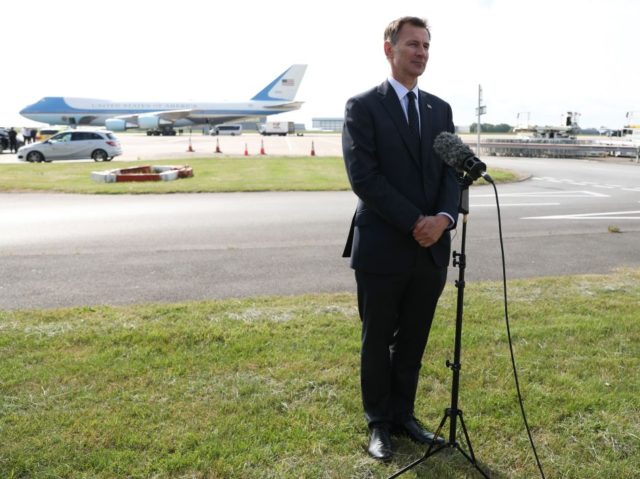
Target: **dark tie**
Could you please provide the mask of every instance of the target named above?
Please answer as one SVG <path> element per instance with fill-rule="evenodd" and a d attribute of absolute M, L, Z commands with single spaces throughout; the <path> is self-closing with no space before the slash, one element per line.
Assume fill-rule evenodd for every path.
<path fill-rule="evenodd" d="M 416 138 L 420 139 L 420 129 L 417 109 L 415 103 L 416 96 L 413 91 L 409 91 L 406 96 L 408 97 L 408 122 L 410 130 L 415 134 Z"/>

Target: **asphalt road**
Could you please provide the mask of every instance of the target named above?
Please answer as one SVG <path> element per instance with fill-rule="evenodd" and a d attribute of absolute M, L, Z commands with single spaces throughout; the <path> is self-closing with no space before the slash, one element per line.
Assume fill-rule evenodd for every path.
<path fill-rule="evenodd" d="M 290 295 L 311 292 L 354 291 L 354 278 L 346 260 L 340 257 L 356 200 L 351 192 L 275 193 L 108 196 L 49 194 L 0 194 L 0 308 L 9 309 L 178 301 L 265 295 Z M 580 160 L 488 158 L 489 167 L 506 167 L 531 174 L 527 181 L 498 186 L 506 257 L 507 279 L 579 273 L 603 273 L 622 266 L 640 267 L 640 166 L 633 163 L 620 164 Z M 467 281 L 501 278 L 498 218 L 491 186 L 472 186 L 467 231 Z M 460 249 L 461 226 L 453 244 Z M 450 282 L 457 278 L 458 269 L 450 269 Z M 622 232 L 610 233 L 610 226 Z"/>

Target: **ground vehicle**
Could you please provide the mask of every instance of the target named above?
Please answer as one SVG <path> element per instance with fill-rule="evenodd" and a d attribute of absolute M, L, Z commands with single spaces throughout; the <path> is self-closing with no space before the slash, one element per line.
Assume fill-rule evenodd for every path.
<path fill-rule="evenodd" d="M 267 122 L 258 126 L 258 130 L 261 135 L 266 136 L 275 135 L 284 136 L 295 133 L 295 126 L 294 122 L 280 121 L 275 121 L 271 122 Z"/>
<path fill-rule="evenodd" d="M 104 130 L 69 130 L 57 134 L 44 141 L 21 147 L 18 151 L 18 159 L 22 161 L 35 162 L 50 162 L 54 160 L 81 159 L 91 158 L 95 161 L 110 161 L 114 157 L 122 154 L 120 143 L 112 132 Z"/>
<path fill-rule="evenodd" d="M 227 135 L 234 136 L 242 134 L 242 125 L 238 124 L 222 124 L 214 127 L 210 132 L 211 135 Z"/>
<path fill-rule="evenodd" d="M 163 126 L 159 128 L 152 129 L 148 129 L 146 133 L 147 136 L 175 136 L 176 132 L 171 125 L 166 125 L 168 126 Z"/>
<path fill-rule="evenodd" d="M 48 139 L 52 136 L 56 134 L 60 131 L 59 129 L 43 128 L 38 131 L 38 132 L 36 136 L 36 141 L 42 142 Z"/>

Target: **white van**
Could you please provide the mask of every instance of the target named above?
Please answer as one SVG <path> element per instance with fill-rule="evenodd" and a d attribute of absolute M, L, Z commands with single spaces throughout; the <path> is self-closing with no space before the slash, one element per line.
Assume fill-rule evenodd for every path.
<path fill-rule="evenodd" d="M 211 130 L 210 134 L 215 135 L 227 135 L 234 136 L 242 134 L 242 125 L 238 124 L 222 124 L 216 126 Z"/>

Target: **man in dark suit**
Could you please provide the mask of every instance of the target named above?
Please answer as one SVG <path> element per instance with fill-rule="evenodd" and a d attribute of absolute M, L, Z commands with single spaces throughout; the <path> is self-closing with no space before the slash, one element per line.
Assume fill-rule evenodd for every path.
<path fill-rule="evenodd" d="M 361 386 L 364 410 L 370 433 L 368 453 L 376 459 L 387 460 L 392 457 L 391 434 L 401 433 L 420 443 L 444 442 L 426 431 L 414 415 L 414 406 L 421 363 L 436 305 L 445 284 L 450 252 L 450 229 L 455 227 L 458 212 L 459 190 L 456 173 L 433 153 L 434 138 L 442 131 L 454 132 L 450 104 L 417 88 L 418 77 L 424 72 L 429 55 L 430 33 L 426 20 L 414 17 L 404 17 L 390 23 L 385 32 L 384 51 L 391 68 L 390 78 L 379 86 L 347 100 L 343 133 L 343 154 L 350 183 L 359 200 L 343 256 L 349 256 L 356 276 L 359 312 L 362 321 Z"/>

